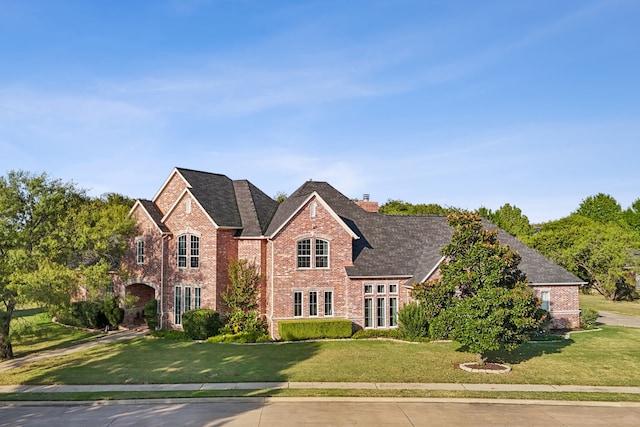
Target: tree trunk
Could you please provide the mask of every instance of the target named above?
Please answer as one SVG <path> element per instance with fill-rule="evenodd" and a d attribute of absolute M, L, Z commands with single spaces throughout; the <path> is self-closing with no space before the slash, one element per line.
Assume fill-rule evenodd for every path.
<path fill-rule="evenodd" d="M 10 331 L 10 324 L 12 319 L 12 315 L 15 307 L 15 302 L 11 301 L 6 305 L 7 311 L 0 311 L 0 360 L 10 359 L 14 357 L 13 353 L 12 346 L 9 335 Z"/>

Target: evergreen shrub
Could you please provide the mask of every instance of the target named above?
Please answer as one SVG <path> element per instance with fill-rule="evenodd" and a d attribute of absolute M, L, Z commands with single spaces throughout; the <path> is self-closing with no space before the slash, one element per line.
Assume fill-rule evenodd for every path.
<path fill-rule="evenodd" d="M 223 324 L 218 313 L 212 309 L 200 309 L 190 310 L 184 313 L 182 320 L 183 329 L 187 337 L 193 340 L 205 340 L 210 337 L 217 335 Z"/>

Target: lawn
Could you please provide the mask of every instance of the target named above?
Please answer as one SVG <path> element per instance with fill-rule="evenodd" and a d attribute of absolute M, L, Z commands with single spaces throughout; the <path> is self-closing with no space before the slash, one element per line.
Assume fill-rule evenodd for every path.
<path fill-rule="evenodd" d="M 100 346 L 83 352 L 41 361 L 0 373 L 0 384 L 109 384 L 285 381 L 308 382 L 318 381 L 357 382 L 485 383 L 556 384 L 635 386 L 640 383 L 640 354 L 637 350 L 640 339 L 640 328 L 604 327 L 602 331 L 571 334 L 571 339 L 558 343 L 524 344 L 512 353 L 494 353 L 492 358 L 510 364 L 514 370 L 506 375 L 482 375 L 468 373 L 457 368 L 458 363 L 474 360 L 474 355 L 459 351 L 459 345 L 451 342 L 415 344 L 380 340 L 355 340 L 253 345 L 240 345 L 174 341 L 148 338 Z"/>
<path fill-rule="evenodd" d="M 640 298 L 633 301 L 610 301 L 599 295 L 590 295 L 580 294 L 579 298 L 580 300 L 580 306 L 582 309 L 589 308 L 595 309 L 597 311 L 605 311 L 619 314 L 635 316 L 640 316 Z"/>
<path fill-rule="evenodd" d="M 11 325 L 11 338 L 15 357 L 21 357 L 31 353 L 75 345 L 97 338 L 102 335 L 96 333 L 74 328 L 65 327 L 51 322 L 50 316 L 42 309 L 38 308 L 30 308 L 32 309 L 17 310 L 14 314 Z"/>

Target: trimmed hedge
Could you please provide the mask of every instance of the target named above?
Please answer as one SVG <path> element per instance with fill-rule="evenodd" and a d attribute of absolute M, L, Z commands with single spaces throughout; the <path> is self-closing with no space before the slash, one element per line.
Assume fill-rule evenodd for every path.
<path fill-rule="evenodd" d="M 353 339 L 357 339 L 380 338 L 403 339 L 402 333 L 397 329 L 390 329 L 386 330 L 380 329 L 361 329 L 354 333 L 352 337 Z"/>
<path fill-rule="evenodd" d="M 351 337 L 353 332 L 352 321 L 345 319 L 316 319 L 312 320 L 283 320 L 278 323 L 279 332 L 281 339 L 288 341 L 329 338 L 334 339 Z"/>
<path fill-rule="evenodd" d="M 193 340 L 205 340 L 210 337 L 217 335 L 223 324 L 218 313 L 214 310 L 202 308 L 204 309 L 198 309 L 186 311 L 183 315 L 182 320 L 183 329 L 187 337 Z"/>

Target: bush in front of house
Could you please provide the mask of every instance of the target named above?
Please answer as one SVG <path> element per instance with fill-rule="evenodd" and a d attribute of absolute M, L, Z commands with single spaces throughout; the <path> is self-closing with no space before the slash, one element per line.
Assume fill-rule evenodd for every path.
<path fill-rule="evenodd" d="M 122 321 L 124 317 L 124 310 L 119 306 L 117 297 L 108 297 L 103 300 L 91 301 L 76 301 L 71 304 L 68 310 L 58 314 L 57 317 L 59 322 L 68 325 L 82 328 L 95 329 L 103 329 L 108 326 L 114 328 L 118 326 Z"/>
<path fill-rule="evenodd" d="M 429 329 L 427 318 L 428 313 L 426 307 L 422 304 L 412 302 L 401 308 L 398 313 L 399 327 L 399 332 L 404 339 L 411 341 L 415 341 L 427 337 Z"/>
<path fill-rule="evenodd" d="M 146 324 L 150 331 L 156 330 L 158 323 L 158 302 L 156 299 L 152 299 L 145 304 L 144 309 L 144 319 Z"/>
<path fill-rule="evenodd" d="M 583 329 L 592 329 L 596 327 L 596 322 L 599 316 L 599 312 L 594 309 L 590 308 L 586 308 L 581 310 L 579 319 L 580 321 L 580 327 Z"/>
<path fill-rule="evenodd" d="M 227 334 L 223 334 L 210 337 L 205 341 L 212 343 L 263 343 L 270 342 L 271 338 L 266 334 L 260 331 L 254 330 L 255 331 L 250 331 Z"/>
<path fill-rule="evenodd" d="M 187 338 L 194 340 L 205 340 L 210 337 L 217 335 L 223 324 L 218 313 L 214 310 L 202 308 L 202 309 L 189 310 L 183 314 L 182 321 L 183 329 Z"/>
<path fill-rule="evenodd" d="M 278 327 L 280 336 L 283 340 L 290 341 L 327 338 L 331 339 L 350 338 L 353 332 L 352 321 L 345 319 L 314 319 L 312 320 L 284 320 L 279 322 Z"/>

